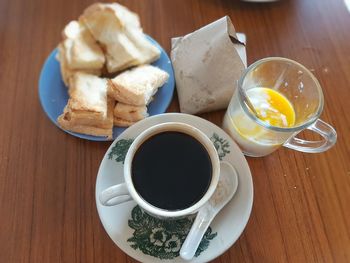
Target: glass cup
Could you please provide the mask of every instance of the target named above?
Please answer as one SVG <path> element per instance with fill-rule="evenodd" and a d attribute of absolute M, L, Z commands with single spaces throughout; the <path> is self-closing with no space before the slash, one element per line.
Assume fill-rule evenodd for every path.
<path fill-rule="evenodd" d="M 231 100 L 223 120 L 223 128 L 238 144 L 245 155 L 256 157 L 264 156 L 271 153 L 281 146 L 284 146 L 298 151 L 310 153 L 319 153 L 327 150 L 335 144 L 337 136 L 336 132 L 332 126 L 319 119 L 320 114 L 322 113 L 324 102 L 322 90 L 319 83 L 313 74 L 309 70 L 299 63 L 289 59 L 277 57 L 271 57 L 257 61 L 248 67 L 238 82 L 238 86 Z M 259 100 L 259 96 L 252 97 L 248 94 L 264 94 L 267 88 L 271 89 L 273 93 L 277 93 L 274 99 L 283 98 L 279 103 L 283 103 L 288 104 L 293 112 L 294 120 L 292 124 L 286 127 L 278 126 L 274 126 L 262 118 L 262 114 L 257 116 L 254 112 L 255 108 L 252 111 L 250 105 L 258 105 L 256 100 Z M 322 140 L 316 141 L 309 141 L 295 137 L 300 131 L 307 129 L 315 132 L 322 136 Z"/>

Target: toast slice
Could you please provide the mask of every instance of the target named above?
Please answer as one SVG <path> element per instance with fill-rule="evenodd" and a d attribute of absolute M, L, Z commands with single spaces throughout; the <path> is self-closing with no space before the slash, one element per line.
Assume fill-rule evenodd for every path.
<path fill-rule="evenodd" d="M 93 36 L 104 48 L 106 55 L 106 65 L 108 73 L 112 73 L 120 71 L 129 67 L 145 63 L 149 63 L 159 58 L 160 54 L 160 50 L 148 41 L 142 32 L 140 25 L 139 17 L 137 15 L 126 8 L 116 3 L 106 4 L 96 3 L 87 8 L 83 13 L 79 19 L 89 29 Z"/>
<path fill-rule="evenodd" d="M 135 26 L 139 26 L 139 19 L 137 15 L 127 11 L 119 12 L 117 11 L 118 5 L 96 3 L 90 6 L 84 11 L 79 20 L 86 25 L 94 37 L 104 48 L 106 55 L 106 60 L 107 72 L 112 73 L 124 69 L 135 63 L 135 59 L 134 55 L 137 51 L 135 47 L 123 32 L 125 25 L 122 19 L 126 16 L 126 21 L 132 21 L 131 23 Z"/>
<path fill-rule="evenodd" d="M 136 122 L 145 118 L 149 116 L 147 112 L 147 107 L 145 106 L 135 106 L 126 104 L 119 102 L 117 102 L 114 109 L 114 125 L 122 127 L 127 127 Z"/>
<path fill-rule="evenodd" d="M 65 49 L 62 44 L 61 42 L 58 46 L 58 52 L 55 59 L 59 60 L 62 79 L 64 83 L 68 88 L 69 84 L 69 79 L 77 72 L 84 72 L 90 74 L 99 76 L 100 74 L 101 76 L 102 68 L 94 69 L 95 68 L 87 69 L 72 69 L 70 68 L 66 58 L 66 53 Z"/>
<path fill-rule="evenodd" d="M 142 31 L 137 28 L 133 27 L 126 27 L 125 29 L 125 33 L 128 38 L 135 46 L 138 51 L 138 52 L 134 54 L 135 56 L 136 62 L 133 66 L 152 63 L 153 61 L 157 60 L 160 56 L 160 50 L 147 39 Z"/>
<path fill-rule="evenodd" d="M 70 87 L 69 92 L 70 97 L 62 115 L 58 116 L 58 124 L 64 129 L 85 134 L 99 136 L 105 136 L 112 139 L 113 118 L 114 100 L 107 97 L 107 87 L 106 80 L 93 75 L 81 72 L 77 72 L 72 77 L 69 82 Z"/>
<path fill-rule="evenodd" d="M 131 105 L 140 106 L 148 105 L 151 100 L 153 95 L 157 92 L 158 88 L 162 86 L 167 81 L 169 77 L 168 73 L 158 68 L 151 65 L 142 65 L 129 70 L 124 72 L 119 75 L 113 79 L 108 81 L 108 94 L 116 100 L 123 103 Z"/>
<path fill-rule="evenodd" d="M 87 28 L 82 24 L 76 21 L 71 21 L 64 29 L 62 33 L 64 39 L 62 44 L 66 52 L 66 59 L 70 69 L 79 70 L 90 69 L 102 69 L 105 62 L 105 58 L 102 50 L 93 37 Z"/>
<path fill-rule="evenodd" d="M 59 44 L 58 49 L 58 53 L 57 58 L 60 63 L 62 77 L 65 84 L 68 85 L 69 79 L 75 72 L 80 71 L 96 75 L 100 75 L 105 62 L 105 57 L 102 50 L 94 39 L 92 35 L 84 25 L 76 21 L 72 21 L 67 24 L 62 33 L 63 41 Z"/>

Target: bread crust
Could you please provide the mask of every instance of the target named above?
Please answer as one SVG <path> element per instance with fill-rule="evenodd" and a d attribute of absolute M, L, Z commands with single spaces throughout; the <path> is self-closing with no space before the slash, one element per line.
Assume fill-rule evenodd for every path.
<path fill-rule="evenodd" d="M 116 117 L 128 121 L 132 122 L 136 122 L 145 118 L 148 117 L 147 108 L 146 106 L 138 106 L 130 105 L 118 102 L 117 102 L 114 109 L 114 117 Z"/>
<path fill-rule="evenodd" d="M 130 121 L 126 120 L 116 117 L 115 116 L 113 122 L 115 126 L 120 127 L 128 127 L 134 124 L 135 122 Z"/>

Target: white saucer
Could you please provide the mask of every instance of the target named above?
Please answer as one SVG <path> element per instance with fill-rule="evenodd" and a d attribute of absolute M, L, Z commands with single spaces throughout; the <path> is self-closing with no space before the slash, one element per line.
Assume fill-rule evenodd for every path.
<path fill-rule="evenodd" d="M 107 233 L 117 246 L 127 254 L 139 261 L 152 263 L 168 261 L 175 262 L 206 262 L 214 259 L 226 251 L 239 238 L 247 223 L 251 212 L 253 201 L 253 182 L 248 164 L 244 156 L 236 144 L 222 129 L 210 122 L 196 116 L 177 113 L 167 113 L 148 118 L 135 124 L 126 130 L 111 144 L 102 161 L 98 173 L 96 187 L 96 204 L 100 219 Z M 181 245 L 185 236 L 191 225 L 193 218 L 185 218 L 174 222 L 164 221 L 150 217 L 139 209 L 134 201 L 111 207 L 102 206 L 99 201 L 98 196 L 101 191 L 112 185 L 123 182 L 123 157 L 132 141 L 139 133 L 153 125 L 172 121 L 181 122 L 193 125 L 201 130 L 212 140 L 218 151 L 220 159 L 230 162 L 237 169 L 239 183 L 237 191 L 233 198 L 218 215 L 211 224 L 211 229 L 207 232 L 195 257 L 190 261 L 184 261 L 178 256 Z"/>

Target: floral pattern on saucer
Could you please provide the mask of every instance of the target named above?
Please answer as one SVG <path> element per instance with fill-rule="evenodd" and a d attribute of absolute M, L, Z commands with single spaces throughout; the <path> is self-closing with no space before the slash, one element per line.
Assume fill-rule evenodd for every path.
<path fill-rule="evenodd" d="M 131 219 L 127 222 L 130 228 L 134 229 L 133 236 L 127 240 L 132 248 L 141 250 L 145 254 L 153 256 L 162 259 L 172 259 L 179 256 L 179 251 L 191 227 L 194 220 L 194 216 L 184 218 L 176 220 L 162 220 L 151 216 L 144 212 L 139 206 L 135 206 L 132 210 L 131 215 Z M 212 230 L 209 226 L 196 252 L 195 257 L 199 256 L 202 252 L 208 248 L 210 241 L 216 237 L 218 233 L 212 233 Z"/>
<path fill-rule="evenodd" d="M 122 139 L 118 141 L 117 141 L 115 145 L 112 148 L 108 155 L 108 159 L 113 159 L 113 157 L 116 162 L 122 162 L 124 165 L 124 161 L 128 150 L 134 140 L 135 139 Z"/>
<path fill-rule="evenodd" d="M 210 138 L 210 139 L 213 143 L 218 153 L 218 155 L 221 162 L 225 156 L 230 153 L 229 147 L 230 147 L 229 143 L 227 140 L 220 137 L 219 136 L 218 134 L 214 133 L 213 134 Z"/>

